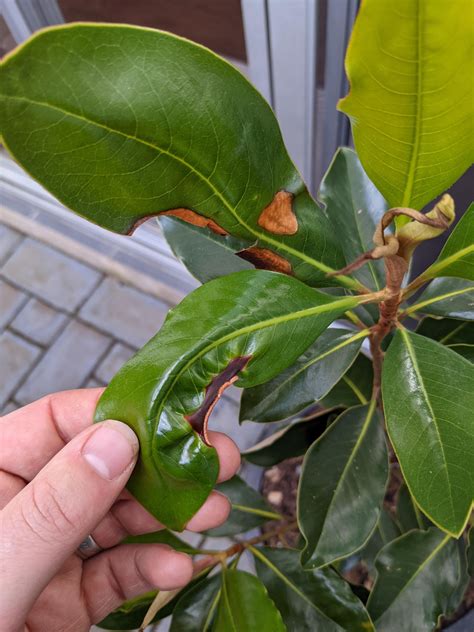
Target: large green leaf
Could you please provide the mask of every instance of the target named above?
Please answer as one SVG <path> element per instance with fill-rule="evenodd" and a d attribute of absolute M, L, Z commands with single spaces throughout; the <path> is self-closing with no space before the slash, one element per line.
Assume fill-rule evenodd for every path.
<path fill-rule="evenodd" d="M 338 239 L 325 215 L 310 196 L 298 172 L 288 156 L 275 118 L 267 102 L 236 69 L 204 47 L 165 32 L 123 25 L 78 24 L 56 27 L 38 33 L 6 58 L 1 68 L 0 131 L 5 145 L 24 168 L 62 202 L 76 212 L 106 228 L 127 234 L 144 218 L 166 212 L 243 240 L 251 251 L 242 255 L 272 269 L 293 271 L 294 275 L 310 284 L 335 285 L 337 281 L 325 278 L 327 272 L 345 265 Z M 359 284 L 346 276 L 339 281 L 351 288 Z"/>
<path fill-rule="evenodd" d="M 388 478 L 388 454 L 381 420 L 373 401 L 370 405 L 351 408 L 343 413 L 310 448 L 305 457 L 298 492 L 298 523 L 307 543 L 300 558 L 305 568 L 316 568 L 325 566 L 347 556 L 361 548 L 368 540 L 377 524 Z"/>
<path fill-rule="evenodd" d="M 255 557 L 258 575 L 265 585 L 271 597 L 280 611 L 289 632 L 339 632 L 344 631 L 353 632 L 372 631 L 374 627 L 366 610 L 361 602 L 352 592 L 348 584 L 331 568 L 307 571 L 302 569 L 299 560 L 299 552 L 291 549 L 251 548 Z"/>
<path fill-rule="evenodd" d="M 369 540 L 362 550 L 356 553 L 356 557 L 364 561 L 370 573 L 373 574 L 375 570 L 374 563 L 379 551 L 387 544 L 399 536 L 401 532 L 398 526 L 390 514 L 384 506 L 377 522 L 376 528 Z M 352 558 L 349 558 L 348 563 L 352 562 Z"/>
<path fill-rule="evenodd" d="M 473 21 L 469 18 L 472 7 L 470 0 L 459 0 L 450 3 L 443 0 L 365 0 L 362 4 L 354 27 L 346 59 L 346 70 L 351 86 L 350 92 L 338 105 L 351 119 L 355 145 L 365 171 L 391 205 L 420 209 L 455 182 L 470 165 L 473 159 L 472 130 L 473 112 L 472 83 L 465 78 L 470 76 L 472 59 Z"/>
<path fill-rule="evenodd" d="M 224 524 L 219 527 L 209 530 L 207 534 L 214 537 L 231 536 L 243 533 L 258 526 L 267 521 L 280 519 L 280 515 L 273 512 L 259 492 L 245 483 L 240 477 L 234 476 L 233 478 L 218 485 L 217 490 L 227 496 L 231 503 L 232 509 L 228 519 Z"/>
<path fill-rule="evenodd" d="M 384 407 L 388 432 L 410 492 L 421 509 L 437 526 L 456 537 L 460 535 L 469 516 L 474 494 L 474 421 L 472 413 L 474 409 L 474 366 L 458 354 L 433 340 L 405 330 L 398 330 L 385 357 L 382 384 Z"/>
<path fill-rule="evenodd" d="M 221 593 L 221 576 L 217 575 L 211 578 L 205 579 L 199 583 L 192 589 L 186 592 L 178 601 L 173 611 L 172 622 L 170 628 L 170 632 L 211 632 L 212 626 Z"/>
<path fill-rule="evenodd" d="M 397 521 L 403 533 L 415 529 L 419 529 L 423 530 L 430 525 L 426 516 L 422 515 L 413 499 L 407 486 L 406 485 L 402 485 L 399 490 L 397 500 L 396 511 Z"/>
<path fill-rule="evenodd" d="M 240 376 L 238 386 L 251 386 L 270 379 L 293 362 L 336 317 L 356 302 L 357 298 L 332 299 L 290 277 L 270 272 L 252 270 L 239 272 L 210 282 L 186 297 L 181 304 L 170 312 L 160 332 L 119 371 L 99 400 L 95 421 L 113 418 L 129 423 L 138 434 L 141 449 L 138 463 L 128 483 L 131 492 L 163 525 L 180 531 L 203 503 L 216 482 L 218 467 L 216 451 L 206 443 L 207 418 L 224 388 Z"/>
<path fill-rule="evenodd" d="M 474 323 L 470 322 L 460 322 L 459 320 L 451 319 L 424 318 L 421 322 L 416 331 L 419 334 L 438 341 L 446 346 L 458 344 L 474 345 Z"/>
<path fill-rule="evenodd" d="M 245 390 L 242 399 L 240 413 L 240 421 L 249 420 L 259 422 L 271 422 L 287 418 L 300 412 L 324 397 L 346 372 L 356 358 L 363 340 L 369 334 L 368 330 L 355 333 L 346 329 L 332 328 L 323 333 L 313 345 L 306 350 L 294 364 L 271 381 L 259 386 Z"/>
<path fill-rule="evenodd" d="M 318 197 L 325 205 L 325 212 L 332 224 L 335 232 L 339 237 L 342 249 L 347 262 L 352 262 L 363 253 L 373 248 L 373 234 L 378 223 L 388 207 L 387 203 L 366 175 L 356 153 L 348 148 L 339 148 L 336 153 L 321 183 Z M 366 286 L 376 290 L 382 289 L 385 285 L 385 277 L 383 261 L 371 261 L 355 272 L 354 276 L 360 280 Z"/>
<path fill-rule="evenodd" d="M 453 609 L 453 597 L 459 590 L 460 585 L 465 585 L 465 578 L 460 558 L 458 543 L 435 528 L 426 531 L 412 531 L 389 543 L 380 553 L 376 561 L 377 578 L 367 604 L 370 613 L 376 625 L 377 632 L 398 632 L 402 630 L 421 632 L 431 632 L 435 629 L 440 615 Z"/>
<path fill-rule="evenodd" d="M 373 379 L 373 370 L 371 361 L 364 355 L 360 353 L 353 364 L 336 385 L 320 402 L 323 407 L 330 408 L 338 406 L 349 407 L 367 403 L 371 395 Z"/>
<path fill-rule="evenodd" d="M 191 224 L 172 217 L 163 216 L 159 220 L 165 236 L 173 251 L 195 278 L 204 283 L 215 278 L 245 269 L 252 269 L 253 265 L 239 257 L 235 256 L 236 252 L 245 249 L 246 243 L 230 236 L 217 235 L 209 229 L 197 227 Z"/>
<path fill-rule="evenodd" d="M 300 419 L 282 428 L 253 446 L 242 454 L 248 462 L 265 467 L 270 467 L 286 459 L 303 455 L 309 447 L 324 431 L 331 420 L 337 415 L 337 411 L 333 410 L 324 410 L 317 413 L 309 419 Z"/>
<path fill-rule="evenodd" d="M 435 316 L 456 318 L 466 320 L 474 320 L 474 283 L 466 280 L 447 277 L 433 280 L 422 294 L 418 298 L 416 302 L 407 311 L 408 314 L 415 312 L 420 312 Z"/>
<path fill-rule="evenodd" d="M 458 277 L 474 281 L 474 203 L 472 203 L 461 218 L 454 228 L 436 261 L 421 276 L 425 279 L 442 276 L 447 276 Z"/>
<path fill-rule="evenodd" d="M 262 582 L 256 577 L 246 572 L 235 570 L 225 570 L 222 574 L 222 586 L 216 619 L 212 632 L 286 632 L 287 629 L 283 622 L 281 615 L 270 598 Z"/>

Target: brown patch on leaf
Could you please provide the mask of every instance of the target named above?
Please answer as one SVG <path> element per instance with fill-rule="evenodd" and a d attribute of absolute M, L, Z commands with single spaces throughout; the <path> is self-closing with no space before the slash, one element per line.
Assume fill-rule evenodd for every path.
<path fill-rule="evenodd" d="M 225 390 L 229 386 L 238 379 L 238 373 L 244 369 L 252 356 L 245 356 L 234 358 L 221 373 L 214 377 L 206 389 L 205 398 L 200 408 L 193 413 L 185 416 L 185 418 L 208 446 L 210 444 L 207 431 L 208 421 L 212 411 Z"/>
<path fill-rule="evenodd" d="M 228 235 L 228 232 L 221 227 L 213 220 L 204 216 L 200 215 L 194 211 L 184 208 L 178 208 L 159 213 L 163 215 L 173 216 L 193 225 L 202 228 L 208 228 L 217 234 L 223 236 Z"/>
<path fill-rule="evenodd" d="M 243 259 L 250 262 L 258 268 L 269 270 L 291 275 L 293 271 L 290 262 L 281 256 L 268 249 L 256 247 L 250 247 L 250 248 L 237 252 L 236 254 Z"/>
<path fill-rule="evenodd" d="M 258 219 L 258 224 L 263 228 L 269 232 L 280 235 L 292 235 L 296 233 L 298 229 L 298 223 L 292 207 L 293 195 L 286 191 L 278 191 L 272 201 L 261 213 Z"/>

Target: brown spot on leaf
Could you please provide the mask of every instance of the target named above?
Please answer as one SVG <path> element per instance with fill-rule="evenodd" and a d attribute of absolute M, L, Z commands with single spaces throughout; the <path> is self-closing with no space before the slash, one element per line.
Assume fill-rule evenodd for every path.
<path fill-rule="evenodd" d="M 150 214 L 137 220 L 128 232 L 129 236 L 142 224 L 152 217 L 163 215 L 173 216 L 200 228 L 208 228 L 218 235 L 225 236 L 229 234 L 227 231 L 220 226 L 212 219 L 199 214 L 189 209 L 183 208 L 178 208 Z"/>
<path fill-rule="evenodd" d="M 204 441 L 208 445 L 210 445 L 207 431 L 208 421 L 213 409 L 222 395 L 225 389 L 238 379 L 238 373 L 244 369 L 252 356 L 244 356 L 233 359 L 221 373 L 215 376 L 207 388 L 204 400 L 200 408 L 193 413 L 184 417 Z"/>
<path fill-rule="evenodd" d="M 292 274 L 292 266 L 288 260 L 268 249 L 256 247 L 251 247 L 236 253 L 240 257 L 245 260 L 250 262 L 258 268 L 279 272 L 290 275 Z"/>
<path fill-rule="evenodd" d="M 293 195 L 286 191 L 278 191 L 272 201 L 261 213 L 258 219 L 258 224 L 263 228 L 269 232 L 280 235 L 292 235 L 296 233 L 298 229 L 298 223 L 292 207 Z"/>

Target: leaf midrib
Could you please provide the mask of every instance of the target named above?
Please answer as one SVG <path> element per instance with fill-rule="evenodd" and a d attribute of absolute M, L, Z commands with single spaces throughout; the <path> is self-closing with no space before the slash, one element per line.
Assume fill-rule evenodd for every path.
<path fill-rule="evenodd" d="M 419 310 L 423 311 L 423 308 L 434 303 L 442 301 L 452 297 L 474 291 L 474 286 L 466 288 L 459 290 L 455 290 L 444 294 L 438 295 L 432 298 L 413 305 L 404 312 L 408 315 Z"/>
<path fill-rule="evenodd" d="M 30 104 L 55 110 L 66 116 L 84 121 L 86 123 L 103 129 L 110 133 L 116 134 L 149 147 L 161 153 L 178 162 L 195 174 L 199 179 L 207 185 L 212 192 L 223 204 L 240 225 L 261 241 L 281 250 L 298 259 L 299 259 L 325 273 L 334 273 L 334 269 L 300 251 L 297 250 L 286 244 L 273 239 L 267 235 L 255 229 L 243 220 L 236 210 L 204 174 L 198 170 L 185 160 L 172 152 L 148 141 L 109 126 L 103 123 L 91 119 L 79 114 L 49 103 L 25 97 L 6 95 L 1 95 L 7 99 L 23 101 Z M 344 275 L 337 275 L 337 277 L 344 286 L 355 288 L 358 286 L 350 277 L 340 278 Z"/>

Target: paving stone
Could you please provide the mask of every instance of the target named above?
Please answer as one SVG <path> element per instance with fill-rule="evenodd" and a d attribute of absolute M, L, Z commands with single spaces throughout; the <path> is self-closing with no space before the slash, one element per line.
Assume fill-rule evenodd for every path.
<path fill-rule="evenodd" d="M 4 328 L 15 315 L 21 307 L 26 302 L 27 297 L 24 293 L 1 280 L 0 281 L 0 330 Z"/>
<path fill-rule="evenodd" d="M 8 331 L 5 331 L 0 337 L 0 408 L 2 408 L 10 398 L 18 385 L 28 372 L 33 364 L 39 356 L 41 349 Z"/>
<path fill-rule="evenodd" d="M 18 409 L 18 405 L 14 402 L 13 401 L 9 401 L 4 407 L 2 411 L 2 415 L 6 415 L 13 411 Z"/>
<path fill-rule="evenodd" d="M 3 224 L 0 224 L 0 263 L 4 261 L 23 238 L 21 234 L 7 226 Z"/>
<path fill-rule="evenodd" d="M 15 398 L 22 404 L 31 402 L 48 393 L 67 389 L 78 388 L 82 385 L 110 344 L 110 338 L 83 324 L 72 320 L 47 351 L 19 390 Z"/>
<path fill-rule="evenodd" d="M 65 324 L 67 317 L 64 313 L 59 312 L 40 301 L 32 297 L 22 309 L 10 325 L 10 327 L 38 344 L 47 345 L 52 342 L 55 337 Z"/>
<path fill-rule="evenodd" d="M 98 272 L 74 259 L 63 254 L 50 247 L 27 237 L 20 245 L 6 263 L 3 269 L 4 276 L 54 306 L 69 311 L 74 311 L 91 293 L 101 276 Z"/>
<path fill-rule="evenodd" d="M 120 283 L 107 277 L 81 309 L 80 314 L 81 318 L 98 328 L 109 333 L 114 337 L 134 347 L 140 347 L 152 337 L 161 326 L 169 308 L 166 304 L 135 289 Z"/>
<path fill-rule="evenodd" d="M 96 370 L 95 375 L 101 382 L 107 384 L 123 365 L 135 352 L 135 350 L 120 343 L 116 343 L 107 356 Z"/>

